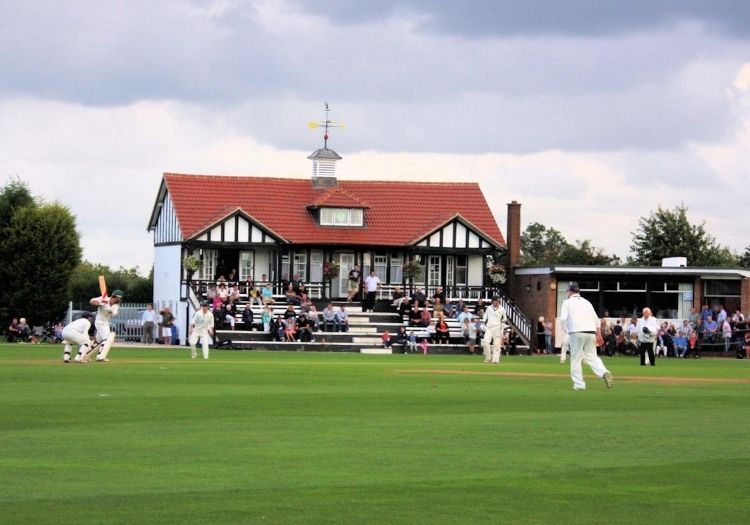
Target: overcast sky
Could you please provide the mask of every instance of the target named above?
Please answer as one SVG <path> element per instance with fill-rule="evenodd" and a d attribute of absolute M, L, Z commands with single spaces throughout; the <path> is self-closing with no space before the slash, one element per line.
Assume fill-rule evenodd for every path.
<path fill-rule="evenodd" d="M 688 205 L 692 222 L 703 222 L 719 242 L 739 251 L 750 244 L 748 213 L 750 149 L 750 1 L 633 0 L 393 1 L 280 0 L 70 1 L 3 0 L 0 4 L 0 176 L 23 178 L 33 194 L 65 203 L 77 217 L 86 259 L 116 267 L 137 265 L 145 274 L 152 264 L 153 246 L 146 227 L 163 172 L 306 177 L 312 172 L 307 155 L 322 144 L 321 132 L 307 129 L 308 121 L 323 119 L 323 102 L 330 102 L 332 119 L 347 125 L 332 132 L 329 145 L 343 157 L 336 168 L 341 179 L 478 181 L 504 233 L 507 201 L 522 202 L 522 225 L 537 221 L 560 230 L 569 240 L 585 239 L 625 258 L 638 219 L 660 206 Z M 415 195 L 403 195 L 404 206 L 416 212 L 431 205 Z"/>

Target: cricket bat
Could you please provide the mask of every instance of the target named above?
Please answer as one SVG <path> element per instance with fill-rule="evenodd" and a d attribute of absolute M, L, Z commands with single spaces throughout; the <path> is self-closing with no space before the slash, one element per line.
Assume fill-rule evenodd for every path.
<path fill-rule="evenodd" d="M 102 297 L 106 298 L 107 296 L 107 290 L 105 278 L 103 275 L 99 275 L 98 278 L 99 282 L 99 286 L 101 294 Z"/>

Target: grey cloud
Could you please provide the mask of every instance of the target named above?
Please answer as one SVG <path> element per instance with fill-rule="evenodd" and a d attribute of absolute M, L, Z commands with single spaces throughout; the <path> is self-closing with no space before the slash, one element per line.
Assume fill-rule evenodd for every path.
<path fill-rule="evenodd" d="M 409 15 L 423 22 L 426 28 L 435 32 L 457 34 L 469 37 L 516 35 L 562 35 L 606 37 L 614 33 L 624 33 L 688 22 L 698 22 L 717 32 L 728 33 L 741 38 L 750 37 L 750 3 L 740 0 L 580 0 L 571 1 L 551 0 L 486 0 L 459 2 L 452 0 L 383 0 L 379 2 L 328 0 L 300 0 L 300 4 L 309 12 L 324 15 L 339 23 L 360 24 L 370 20 Z"/>

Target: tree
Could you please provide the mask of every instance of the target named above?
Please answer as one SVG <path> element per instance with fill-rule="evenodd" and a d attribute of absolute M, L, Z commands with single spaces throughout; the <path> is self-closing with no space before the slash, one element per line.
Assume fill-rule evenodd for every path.
<path fill-rule="evenodd" d="M 605 253 L 602 248 L 596 247 L 592 245 L 590 240 L 575 241 L 575 244 L 566 243 L 566 245 L 560 254 L 557 262 L 558 264 L 581 265 L 615 265 L 620 263 L 620 259 L 615 255 L 610 256 Z"/>
<path fill-rule="evenodd" d="M 7 228 L 15 211 L 20 208 L 29 206 L 33 206 L 35 202 L 24 182 L 17 178 L 11 178 L 7 184 L 0 193 L 0 230 Z"/>
<path fill-rule="evenodd" d="M 569 243 L 559 231 L 553 228 L 548 228 L 539 223 L 531 223 L 521 236 L 522 263 L 526 266 L 544 266 L 556 264 L 585 265 L 607 265 L 618 264 L 621 260 L 616 256 L 609 256 L 601 248 L 593 246 L 590 240 L 577 241 L 573 244 Z"/>
<path fill-rule="evenodd" d="M 528 225 L 521 237 L 522 263 L 526 266 L 542 266 L 556 263 L 567 244 L 565 237 L 557 230 L 553 228 L 548 228 L 541 224 L 536 222 Z"/>
<path fill-rule="evenodd" d="M 639 219 L 638 229 L 634 232 L 630 248 L 633 254 L 629 261 L 634 264 L 649 266 L 660 266 L 664 257 L 686 257 L 689 265 L 696 266 L 735 266 L 738 261 L 729 249 L 718 244 L 715 238 L 706 231 L 704 223 L 696 225 L 689 222 L 687 214 L 688 207 L 681 205 L 672 211 L 658 207 L 657 211 Z"/>
<path fill-rule="evenodd" d="M 3 284 L 2 305 L 8 315 L 24 315 L 31 324 L 42 324 L 60 317 L 67 304 L 69 279 L 81 256 L 80 238 L 76 228 L 75 219 L 67 208 L 59 204 L 39 204 L 33 201 L 14 208 L 0 242 L 0 258 L 3 262 L 0 272 L 0 280 Z"/>
<path fill-rule="evenodd" d="M 106 265 L 82 261 L 72 273 L 70 287 L 70 299 L 76 304 L 87 305 L 91 298 L 99 295 L 98 276 L 104 274 L 109 291 L 120 289 L 125 292 L 125 302 L 144 303 L 153 301 L 153 268 L 148 277 L 142 277 L 138 272 L 137 268 L 120 268 L 114 271 Z"/>

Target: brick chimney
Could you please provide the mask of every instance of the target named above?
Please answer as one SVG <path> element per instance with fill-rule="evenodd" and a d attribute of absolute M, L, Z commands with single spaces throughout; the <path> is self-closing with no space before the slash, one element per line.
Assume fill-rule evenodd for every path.
<path fill-rule="evenodd" d="M 507 204 L 507 222 L 506 241 L 508 253 L 508 276 L 513 280 L 513 268 L 518 266 L 520 258 L 521 222 L 521 204 L 514 200 Z"/>

